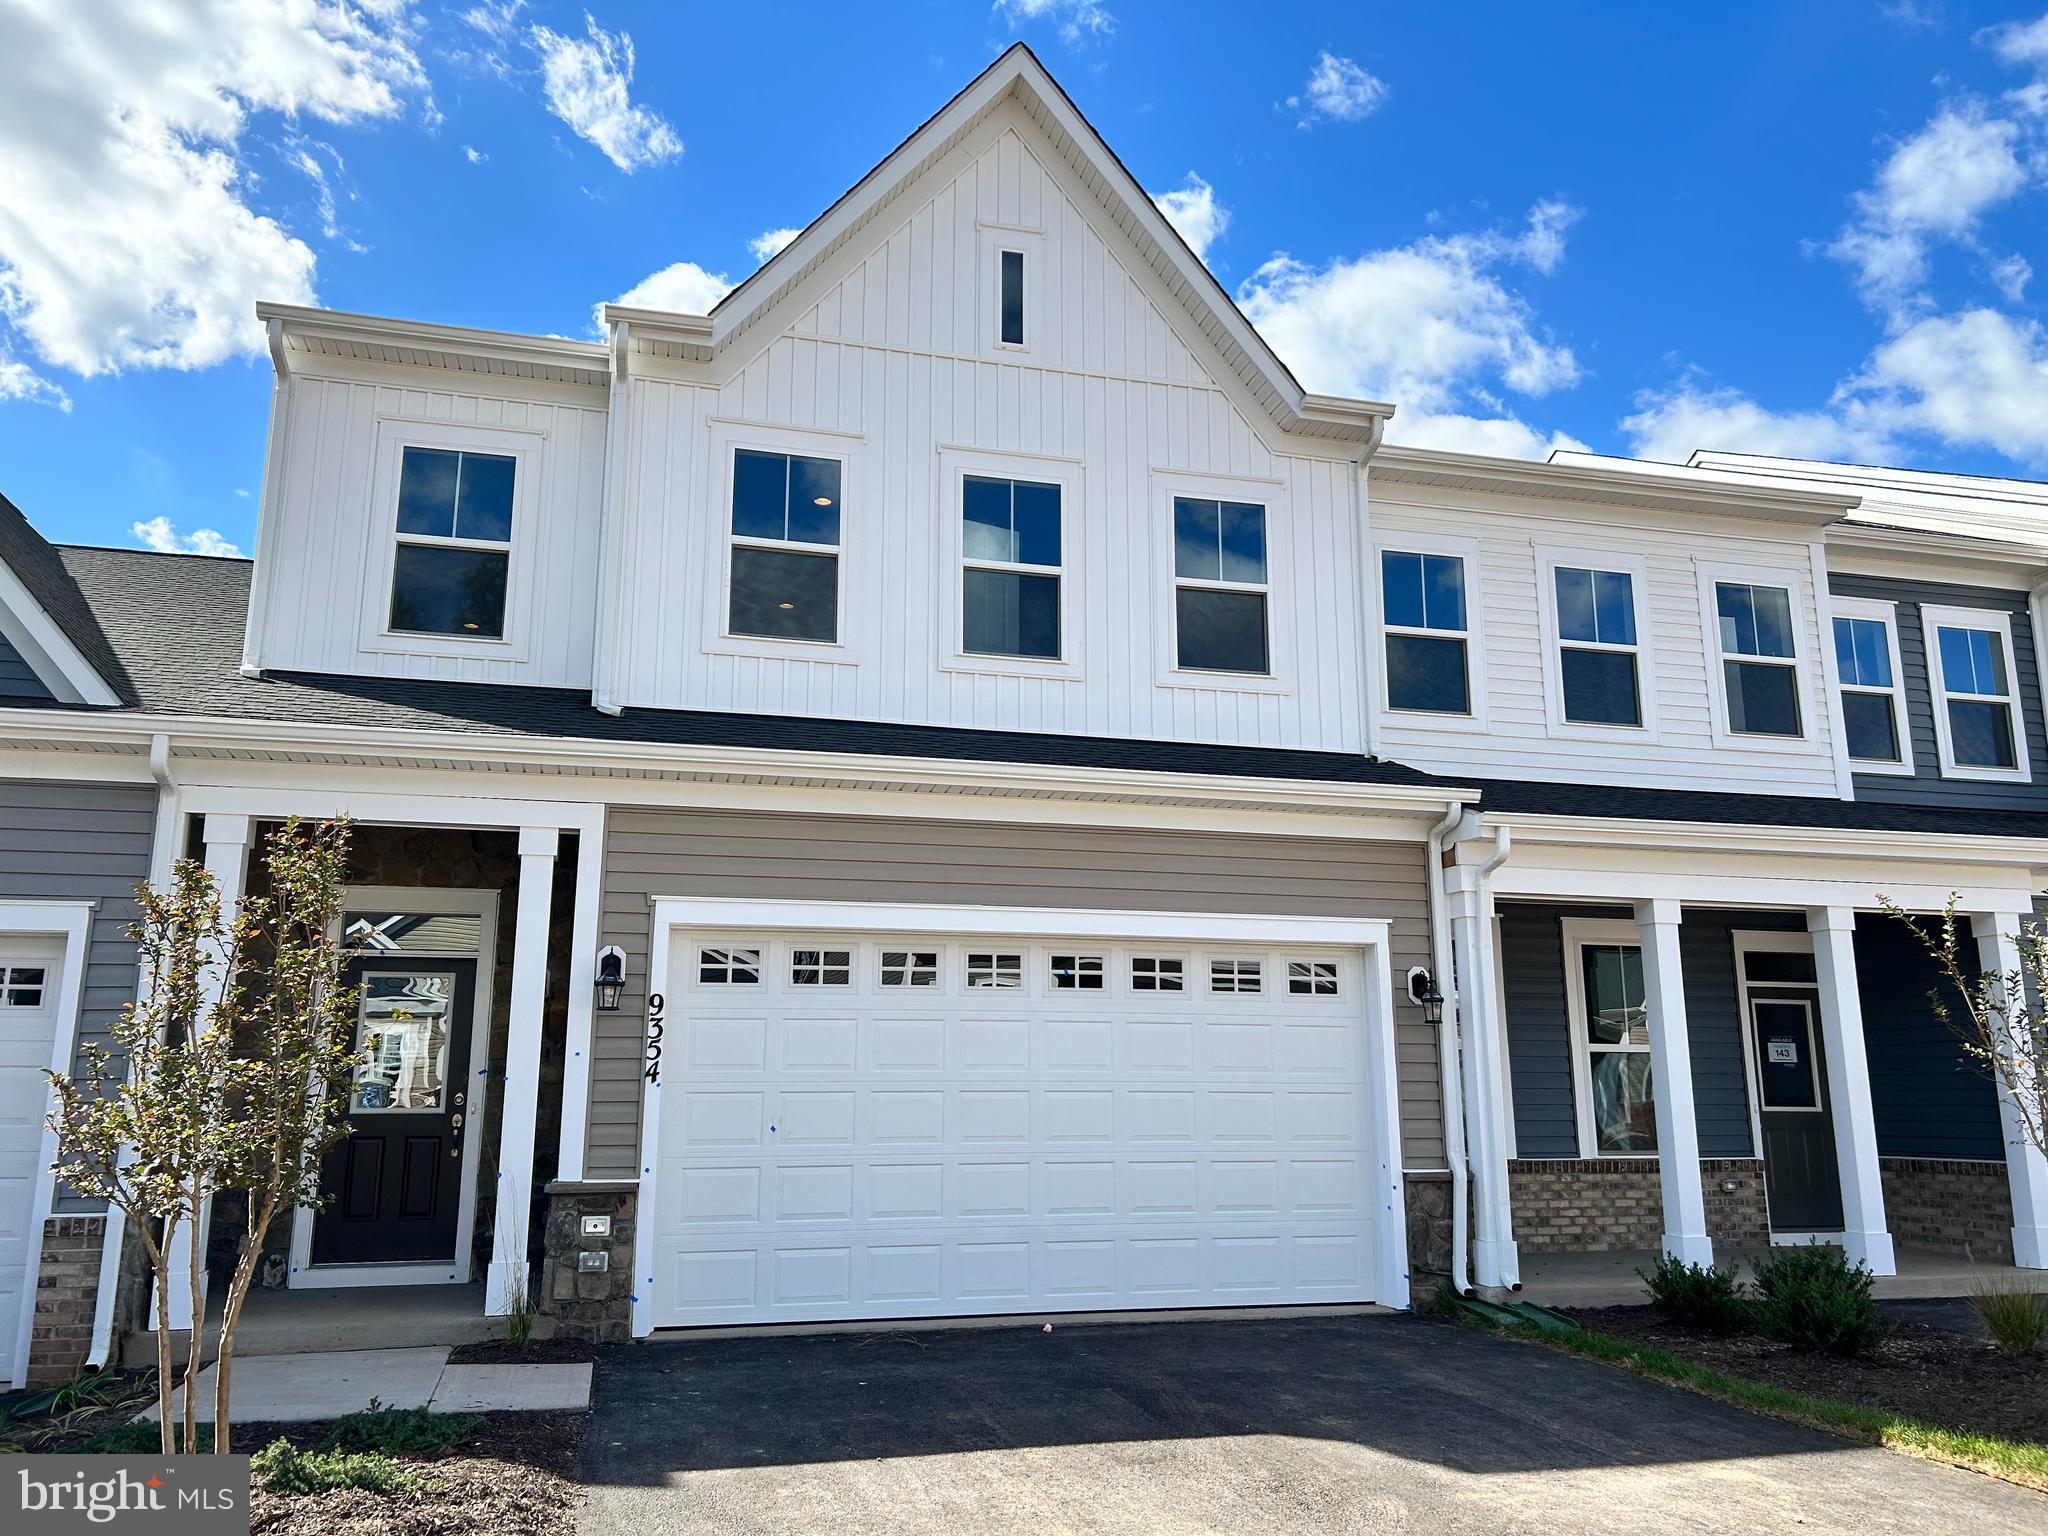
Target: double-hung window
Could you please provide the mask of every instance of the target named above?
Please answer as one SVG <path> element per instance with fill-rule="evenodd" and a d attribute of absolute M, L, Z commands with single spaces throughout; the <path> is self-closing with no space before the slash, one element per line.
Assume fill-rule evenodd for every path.
<path fill-rule="evenodd" d="M 1713 585 L 1728 731 L 1735 734 L 1795 738 L 1804 735 L 1791 592 L 1787 587 L 1734 580 L 1718 580 Z"/>
<path fill-rule="evenodd" d="M 504 638 L 517 460 L 508 455 L 408 446 L 402 450 L 394 562 L 388 622 L 391 631 L 495 641 Z"/>
<path fill-rule="evenodd" d="M 1175 624 L 1177 665 L 1184 669 L 1259 674 L 1271 671 L 1268 617 L 1266 509 L 1258 504 L 1174 497 Z"/>
<path fill-rule="evenodd" d="M 1569 723 L 1635 727 L 1643 724 L 1634 577 L 1630 572 L 1594 569 L 1559 564 L 1553 568 L 1562 715 Z"/>
<path fill-rule="evenodd" d="M 1852 762 L 1867 771 L 1911 771 L 1893 625 L 1895 610 L 1889 603 L 1860 604 L 1837 598 L 1832 622 L 1847 753 Z"/>
<path fill-rule="evenodd" d="M 1582 1156 L 1649 1155 L 1657 1150 L 1654 1088 L 1642 950 L 1626 923 L 1575 921 L 1564 924 L 1568 995 L 1575 1052 Z"/>
<path fill-rule="evenodd" d="M 741 448 L 733 454 L 728 632 L 735 636 L 832 643 L 838 639 L 839 565 L 843 478 L 841 461 Z"/>
<path fill-rule="evenodd" d="M 1450 715 L 1471 715 L 1465 563 L 1458 555 L 1390 550 L 1381 552 L 1382 598 L 1388 709 Z"/>
<path fill-rule="evenodd" d="M 1937 732 L 1944 772 L 1964 777 L 2024 776 L 2028 770 L 2022 723 L 2017 713 L 2011 628 L 2005 615 L 1981 610 L 1935 608 L 1923 607 L 1933 678 Z"/>
<path fill-rule="evenodd" d="M 969 474 L 963 480 L 962 650 L 971 654 L 1057 661 L 1061 655 L 1062 493 L 1061 484 Z"/>

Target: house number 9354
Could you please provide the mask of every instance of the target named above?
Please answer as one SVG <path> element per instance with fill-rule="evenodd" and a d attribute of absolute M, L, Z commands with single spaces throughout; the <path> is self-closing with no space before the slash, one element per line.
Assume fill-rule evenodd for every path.
<path fill-rule="evenodd" d="M 649 996 L 648 1002 L 645 1077 L 648 1082 L 658 1085 L 660 1077 L 660 1066 L 663 1046 L 665 1000 L 662 994 L 654 993 Z"/>

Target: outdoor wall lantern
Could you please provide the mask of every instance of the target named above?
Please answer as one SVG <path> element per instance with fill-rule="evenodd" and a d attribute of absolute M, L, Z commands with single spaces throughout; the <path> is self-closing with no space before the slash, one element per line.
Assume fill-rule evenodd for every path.
<path fill-rule="evenodd" d="M 595 981 L 595 1008 L 602 1012 L 615 1012 L 620 1009 L 624 986 L 624 953 L 618 946 L 608 946 L 599 953 Z"/>
<path fill-rule="evenodd" d="M 1444 999 L 1430 971 L 1420 966 L 1410 969 L 1406 975 L 1410 999 L 1422 1008 L 1425 1022 L 1433 1027 L 1442 1021 Z"/>

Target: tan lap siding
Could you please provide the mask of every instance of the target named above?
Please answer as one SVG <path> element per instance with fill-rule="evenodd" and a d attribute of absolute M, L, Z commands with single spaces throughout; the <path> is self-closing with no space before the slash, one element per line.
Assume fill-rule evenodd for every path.
<path fill-rule="evenodd" d="M 1026 906 L 1388 918 L 1392 925 L 1405 1160 L 1413 1167 L 1442 1167 L 1443 1153 L 1435 1035 L 1401 993 L 1407 967 L 1428 964 L 1424 844 L 1056 827 L 614 808 L 608 817 L 602 941 L 624 949 L 629 987 L 619 1012 L 595 1015 L 587 1171 L 592 1179 L 636 1177 L 645 993 L 654 895 Z"/>

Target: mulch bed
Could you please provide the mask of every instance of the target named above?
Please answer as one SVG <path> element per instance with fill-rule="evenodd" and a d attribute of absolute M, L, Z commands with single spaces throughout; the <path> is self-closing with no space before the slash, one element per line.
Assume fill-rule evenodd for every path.
<path fill-rule="evenodd" d="M 1802 1350 L 1775 1342 L 1756 1330 L 1722 1336 L 1665 1322 L 1646 1306 L 1571 1310 L 1569 1314 L 1590 1330 L 1664 1351 L 1734 1376 L 1764 1382 L 1810 1396 L 1890 1411 L 1943 1427 L 2048 1445 L 2048 1355 L 2025 1359 L 2001 1352 L 1990 1339 L 1905 1322 L 1871 1355 L 1847 1358 Z"/>
<path fill-rule="evenodd" d="M 251 1532 L 275 1536 L 565 1536 L 574 1530 L 583 1495 L 574 1473 L 587 1422 L 587 1413 L 488 1413 L 473 1438 L 438 1458 L 400 1458 L 424 1470 L 432 1485 L 424 1492 L 394 1494 L 339 1489 L 318 1495 L 272 1495 L 257 1484 L 251 1499 Z M 235 1427 L 234 1449 L 253 1453 L 280 1437 L 302 1447 L 315 1447 L 327 1432 L 326 1424 L 253 1424 Z"/>
<path fill-rule="evenodd" d="M 598 1346 L 583 1341 L 560 1338 L 532 1339 L 522 1346 L 503 1339 L 496 1339 L 459 1345 L 450 1350 L 449 1363 L 461 1365 L 490 1364 L 573 1364 L 594 1363 L 598 1357 Z"/>

